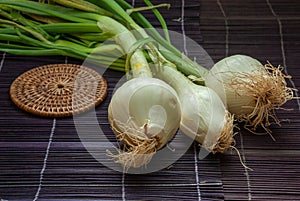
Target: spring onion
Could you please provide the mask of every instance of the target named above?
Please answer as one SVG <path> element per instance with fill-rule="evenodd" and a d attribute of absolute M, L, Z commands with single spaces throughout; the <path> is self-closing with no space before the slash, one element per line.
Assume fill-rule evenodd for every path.
<path fill-rule="evenodd" d="M 153 78 L 147 61 L 141 49 L 131 50 L 137 42 L 133 34 L 122 25 L 111 18 L 103 17 L 97 21 L 99 26 L 103 30 L 115 34 L 114 40 L 123 47 L 125 53 L 130 54 L 130 65 L 132 70 L 133 78 L 117 89 L 113 96 L 109 106 L 109 119 L 111 126 L 119 141 L 124 142 L 124 151 L 112 156 L 116 162 L 121 164 L 126 168 L 134 167 L 136 168 L 149 163 L 153 155 L 159 149 L 168 143 L 173 137 L 179 128 L 180 116 L 181 113 L 179 101 L 176 92 L 171 87 L 161 80 Z"/>

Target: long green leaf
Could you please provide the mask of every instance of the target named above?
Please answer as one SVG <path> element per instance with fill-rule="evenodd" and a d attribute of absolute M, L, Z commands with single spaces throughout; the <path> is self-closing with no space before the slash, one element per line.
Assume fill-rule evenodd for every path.
<path fill-rule="evenodd" d="M 22 11 L 22 8 L 26 8 L 26 12 L 32 13 L 36 14 L 36 11 L 40 12 L 46 15 L 54 16 L 62 19 L 71 21 L 76 22 L 90 22 L 89 20 L 83 19 L 70 14 L 75 13 L 74 10 L 75 9 L 71 9 L 60 6 L 45 4 L 40 3 L 31 1 L 21 0 L 0 0 L 0 4 L 8 5 L 19 6 L 20 11 Z"/>

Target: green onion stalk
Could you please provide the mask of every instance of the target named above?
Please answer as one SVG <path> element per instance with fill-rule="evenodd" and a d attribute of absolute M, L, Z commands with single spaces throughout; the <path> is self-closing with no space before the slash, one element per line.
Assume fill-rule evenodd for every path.
<path fill-rule="evenodd" d="M 85 0 L 87 1 L 108 10 L 116 15 L 121 18 L 123 23 L 131 29 L 137 30 L 140 34 L 141 37 L 149 37 L 149 35 L 155 39 L 155 42 L 159 44 L 164 51 L 160 53 L 171 62 L 176 64 L 178 69 L 187 76 L 193 75 L 200 78 L 208 72 L 206 69 L 198 65 L 196 62 L 192 61 L 175 47 L 171 43 L 166 23 L 163 18 L 149 0 L 145 0 L 148 7 L 142 9 L 138 9 L 134 8 L 124 0 L 104 0 L 100 1 L 96 0 Z M 165 38 L 163 38 L 147 19 L 139 12 L 146 9 L 154 10 L 154 12 L 161 24 L 165 34 Z M 146 29 L 149 34 L 144 30 Z M 168 4 L 167 7 L 171 7 Z"/>
<path fill-rule="evenodd" d="M 18 55 L 33 56 L 56 55 L 62 55 L 77 58 L 83 60 L 89 57 L 90 61 L 94 62 L 102 66 L 108 66 L 112 69 L 124 72 L 125 58 L 112 58 L 112 55 L 120 55 L 122 49 L 117 44 L 113 44 L 102 46 L 102 41 L 106 41 L 107 39 L 111 38 L 111 34 L 102 32 L 95 21 L 89 20 L 83 18 L 73 17 L 66 14 L 57 12 L 62 10 L 70 12 L 75 12 L 72 10 L 52 5 L 46 5 L 35 2 L 22 0 L 23 1 L 0 1 L 1 6 L 0 13 L 8 19 L 0 19 L 0 24 L 5 27 L 0 29 L 0 41 L 6 41 L 6 43 L 0 43 L 0 51 L 2 51 Z M 53 17 L 54 16 L 62 20 L 58 23 L 42 24 L 39 21 L 34 23 L 28 20 L 20 14 L 16 15 L 15 13 L 24 11 L 25 10 L 27 14 L 38 14 L 41 16 L 49 16 Z M 101 42 L 87 42 L 84 37 L 95 37 L 96 33 L 97 33 Z M 92 52 L 97 52 L 97 57 L 89 54 Z M 78 40 L 73 38 L 78 36 Z M 109 51 L 109 56 L 105 55 Z M 65 21 L 68 19 L 73 21 Z M 8 40 L 10 44 L 6 44 Z M 94 36 L 90 33 L 95 33 Z M 7 8 L 3 10 L 2 8 Z"/>

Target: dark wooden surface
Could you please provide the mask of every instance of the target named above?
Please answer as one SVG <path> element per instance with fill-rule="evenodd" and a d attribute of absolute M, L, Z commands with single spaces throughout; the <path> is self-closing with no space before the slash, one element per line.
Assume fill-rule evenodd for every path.
<path fill-rule="evenodd" d="M 248 170 L 243 167 L 236 152 L 229 151 L 223 155 L 211 155 L 201 160 L 197 158 L 198 148 L 197 144 L 193 144 L 185 154 L 171 166 L 156 172 L 142 175 L 123 174 L 108 168 L 97 161 L 87 152 L 79 138 L 72 118 L 51 119 L 34 116 L 20 110 L 9 100 L 9 87 L 12 81 L 23 72 L 37 66 L 54 63 L 82 63 L 82 61 L 63 57 L 29 57 L 17 56 L 0 53 L 0 200 L 189 200 L 300 200 L 300 147 L 300 138 L 299 133 L 300 123 L 299 104 L 295 99 L 284 106 L 290 110 L 277 111 L 282 123 L 281 127 L 274 125 L 272 129 L 276 142 L 268 136 L 256 136 L 242 129 L 235 137 L 238 149 L 245 164 L 254 170 Z M 296 0 L 203 0 L 181 1 L 169 0 L 172 6 L 171 10 L 161 9 L 169 25 L 170 30 L 185 34 L 203 47 L 215 62 L 226 56 L 239 53 L 252 56 L 264 63 L 268 60 L 275 65 L 285 65 L 287 73 L 294 77 L 288 81 L 289 86 L 299 89 L 300 83 L 300 72 L 299 67 L 300 59 L 300 3 Z M 108 71 L 104 75 L 109 84 L 109 96 L 96 110 L 100 125 L 110 139 L 114 139 L 107 122 L 107 108 L 114 86 L 122 76 L 120 72 Z M 201 57 L 192 51 L 192 47 L 186 45 L 187 54 L 201 62 Z M 159 26 L 150 12 L 145 13 L 156 26 Z M 184 47 L 184 38 L 175 42 Z M 136 6 L 143 5 L 141 1 L 134 1 Z"/>

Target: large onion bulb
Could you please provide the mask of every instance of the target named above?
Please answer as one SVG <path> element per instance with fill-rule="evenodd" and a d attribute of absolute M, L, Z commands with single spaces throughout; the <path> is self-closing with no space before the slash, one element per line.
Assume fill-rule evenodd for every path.
<path fill-rule="evenodd" d="M 119 141 L 124 142 L 124 149 L 118 154 L 113 156 L 116 160 L 117 163 L 121 163 L 125 168 L 134 167 L 139 167 L 148 163 L 156 152 L 165 145 L 172 139 L 179 127 L 181 112 L 178 97 L 174 89 L 161 80 L 154 78 L 133 78 L 125 83 L 115 91 L 109 106 L 109 119 L 112 129 Z"/>

